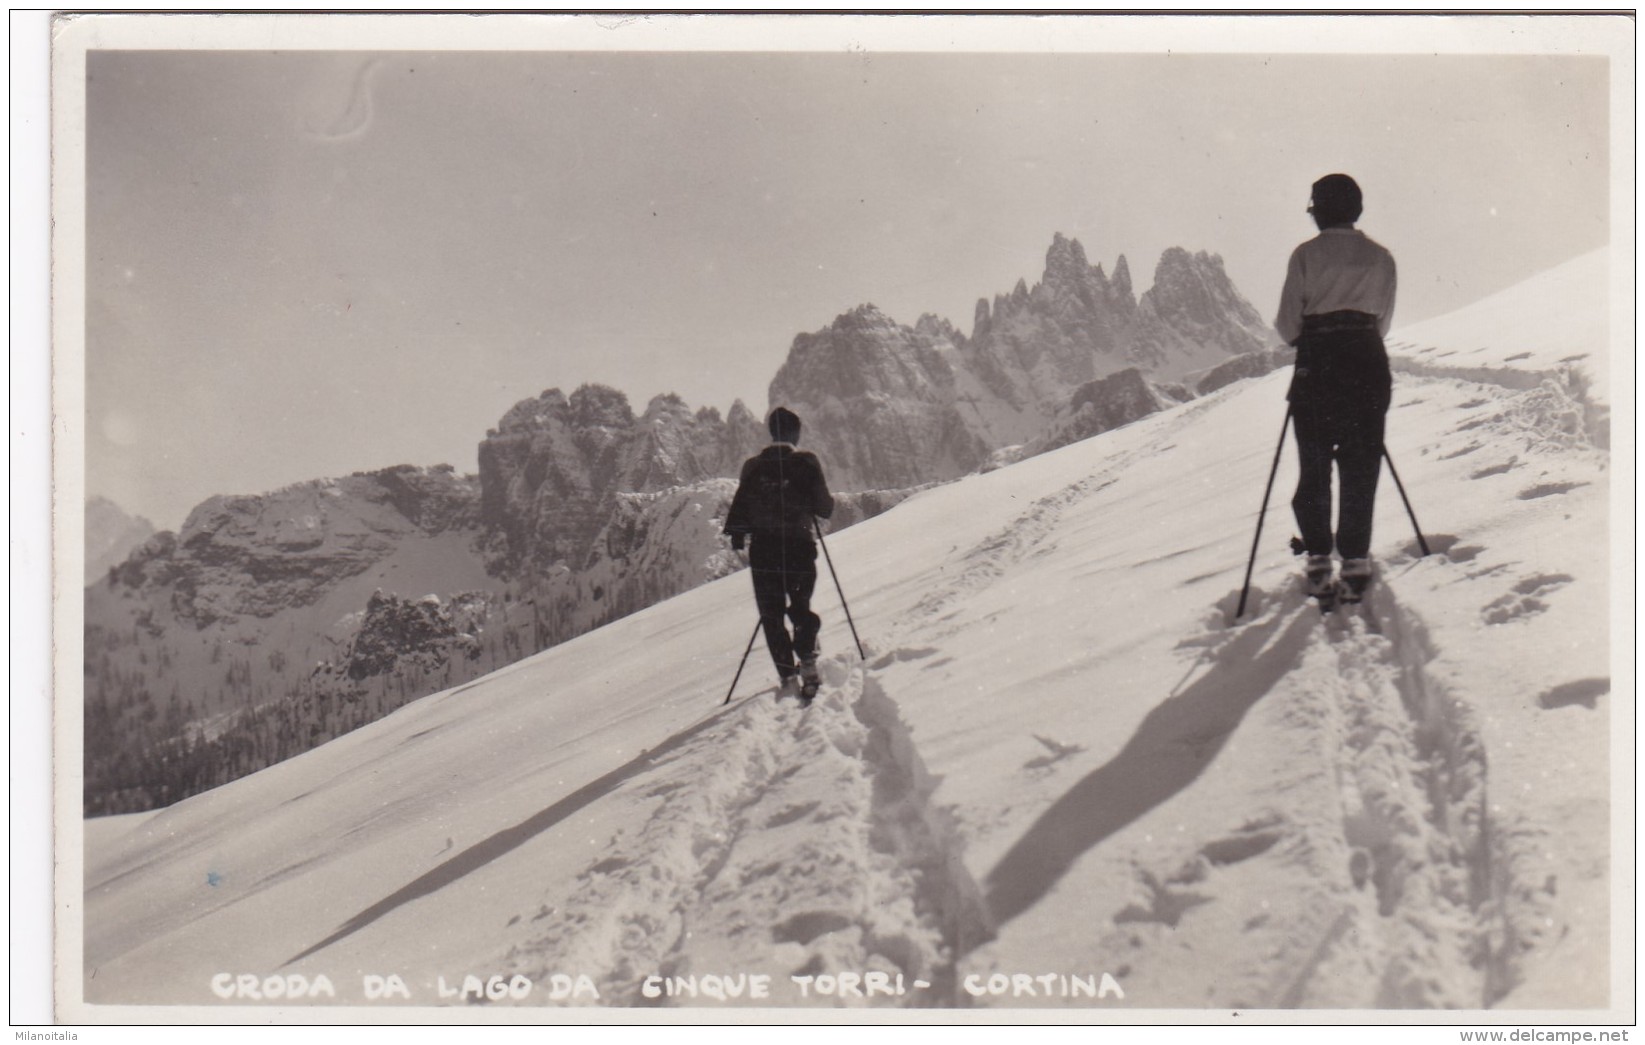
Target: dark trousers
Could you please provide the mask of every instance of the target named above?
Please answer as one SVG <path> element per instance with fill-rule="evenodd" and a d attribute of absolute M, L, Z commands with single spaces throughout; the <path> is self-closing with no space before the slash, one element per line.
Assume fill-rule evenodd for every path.
<path fill-rule="evenodd" d="M 1382 341 L 1374 329 L 1306 333 L 1299 339 L 1297 363 L 1290 394 L 1300 473 L 1292 506 L 1308 554 L 1329 555 L 1334 547 L 1344 559 L 1369 557 L 1376 490 L 1380 474 L 1386 413 L 1391 395 L 1391 378 Z M 1341 484 L 1336 533 L 1331 526 L 1333 462 Z"/>
<path fill-rule="evenodd" d="M 780 677 L 786 679 L 796 672 L 796 655 L 803 660 L 815 655 L 820 618 L 808 608 L 817 579 L 815 546 L 810 540 L 756 535 L 750 541 L 750 562 L 755 598 L 768 649 Z M 793 622 L 793 634 L 789 632 L 785 617 Z"/>

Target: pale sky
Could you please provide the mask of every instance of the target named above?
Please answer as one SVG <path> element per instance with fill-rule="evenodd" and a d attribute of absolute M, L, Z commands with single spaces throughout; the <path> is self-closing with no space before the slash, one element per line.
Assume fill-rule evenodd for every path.
<path fill-rule="evenodd" d="M 403 463 L 477 468 L 475 446 L 511 405 L 546 389 L 599 381 L 623 389 L 637 412 L 661 391 L 725 411 L 739 396 L 757 413 L 793 338 L 866 301 L 906 324 L 935 311 L 969 334 L 976 301 L 1038 278 L 1054 232 L 1077 238 L 1107 270 L 1125 253 L 1140 295 L 1167 246 L 1220 253 L 1236 286 L 1271 317 L 1289 250 L 1314 231 L 1304 210 L 1311 180 L 1337 170 L 1355 175 L 1367 195 L 1361 228 L 1395 252 L 1402 278 L 1395 327 L 1459 307 L 1609 241 L 1608 61 L 1600 57 L 474 52 L 421 53 L 92 51 L 87 88 L 87 488 L 173 529 L 196 503 L 215 493 L 260 493 L 292 482 Z"/>

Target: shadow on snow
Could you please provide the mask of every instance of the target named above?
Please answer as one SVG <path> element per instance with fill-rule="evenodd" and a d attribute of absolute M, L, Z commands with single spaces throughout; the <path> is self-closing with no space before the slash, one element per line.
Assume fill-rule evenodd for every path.
<path fill-rule="evenodd" d="M 1212 761 L 1250 708 L 1295 665 L 1310 633 L 1318 628 L 1315 615 L 1305 611 L 1277 615 L 1271 622 L 1246 626 L 1218 652 L 1210 669 L 1196 683 L 1152 709 L 1123 749 L 1113 758 L 1077 783 L 1034 822 L 986 877 L 987 904 L 996 928 L 1037 903 L 1083 854 L 1190 785 Z"/>
<path fill-rule="evenodd" d="M 616 789 L 624 782 L 655 765 L 718 722 L 726 709 L 721 708 L 709 717 L 684 730 L 515 825 L 499 831 L 455 855 L 353 917 L 331 935 L 287 960 L 281 967 L 287 967 L 351 935 L 402 906 L 433 893 L 504 856 Z"/>

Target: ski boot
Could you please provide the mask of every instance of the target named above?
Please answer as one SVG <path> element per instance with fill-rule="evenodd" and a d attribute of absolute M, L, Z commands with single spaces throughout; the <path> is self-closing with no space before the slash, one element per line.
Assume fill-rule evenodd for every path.
<path fill-rule="evenodd" d="M 1341 570 L 1338 597 L 1342 603 L 1360 603 L 1372 581 L 1372 570 L 1369 558 L 1344 559 Z"/>
<path fill-rule="evenodd" d="M 1304 574 L 1304 590 L 1307 597 L 1319 599 L 1322 603 L 1334 595 L 1335 586 L 1332 575 L 1334 562 L 1329 554 L 1308 556 Z"/>
<path fill-rule="evenodd" d="M 820 677 L 817 666 L 815 655 L 801 659 L 799 668 L 800 688 L 800 703 L 803 708 L 810 705 L 820 687 Z"/>
<path fill-rule="evenodd" d="M 801 692 L 801 679 L 796 673 L 781 676 L 775 699 L 779 701 L 789 697 L 798 697 Z"/>
<path fill-rule="evenodd" d="M 1322 614 L 1329 614 L 1337 605 L 1338 587 L 1333 576 L 1333 565 L 1332 556 L 1326 555 L 1308 555 L 1304 576 L 1304 590 L 1307 597 L 1315 599 Z"/>

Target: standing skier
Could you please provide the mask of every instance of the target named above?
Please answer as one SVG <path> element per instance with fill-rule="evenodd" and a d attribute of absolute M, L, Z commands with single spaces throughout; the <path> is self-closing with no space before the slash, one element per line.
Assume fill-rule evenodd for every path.
<path fill-rule="evenodd" d="M 1392 255 L 1353 226 L 1362 213 L 1362 193 L 1355 180 L 1344 174 L 1330 174 L 1313 183 L 1309 212 L 1320 232 L 1291 254 L 1275 325 L 1282 338 L 1298 350 L 1289 393 L 1301 474 L 1292 505 L 1308 556 L 1304 584 L 1310 596 L 1358 601 L 1372 578 L 1369 554 L 1375 493 L 1381 467 L 1385 417 L 1391 399 L 1391 377 L 1383 339 L 1388 332 L 1395 301 L 1396 271 Z M 1336 462 L 1341 486 L 1335 549 L 1342 558 L 1341 585 L 1332 580 L 1331 467 Z"/>
<path fill-rule="evenodd" d="M 780 405 L 767 417 L 772 444 L 744 463 L 723 531 L 739 552 L 749 540 L 749 557 L 755 597 L 767 644 L 785 693 L 792 693 L 797 675 L 802 699 L 809 704 L 819 685 L 816 657 L 820 618 L 808 608 L 817 578 L 813 517 L 829 518 L 835 506 L 816 455 L 796 449 L 802 427 L 799 417 Z M 792 636 L 784 620 L 785 614 L 794 624 Z"/>

